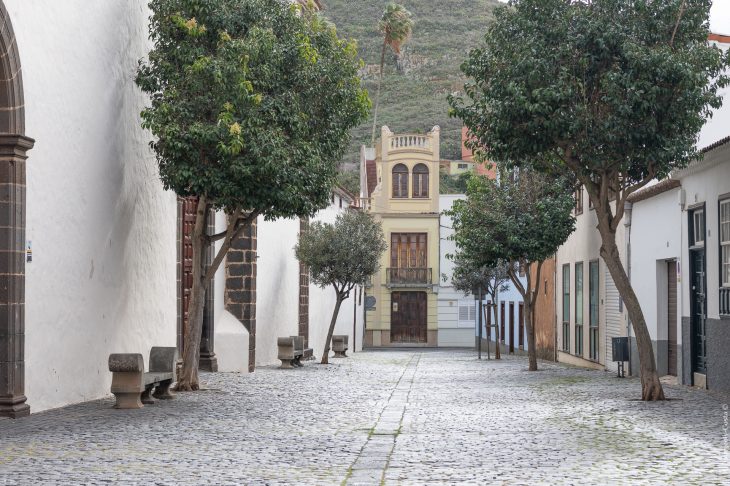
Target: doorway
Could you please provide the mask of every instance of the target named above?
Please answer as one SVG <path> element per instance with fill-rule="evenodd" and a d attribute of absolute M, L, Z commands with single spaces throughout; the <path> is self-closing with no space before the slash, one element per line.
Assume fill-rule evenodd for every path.
<path fill-rule="evenodd" d="M 701 385 L 696 380 L 703 380 L 707 370 L 706 354 L 706 265 L 705 242 L 706 238 L 705 209 L 703 205 L 689 211 L 689 229 L 690 291 L 690 332 L 691 366 L 693 374 L 692 384 Z"/>
<path fill-rule="evenodd" d="M 667 289 L 667 375 L 677 376 L 677 361 L 678 357 L 677 342 L 677 264 L 676 260 L 667 261 L 667 280 L 668 284 Z"/>
<path fill-rule="evenodd" d="M 390 295 L 392 300 L 391 307 L 391 343 L 400 344 L 425 344 L 427 341 L 427 297 L 426 292 L 394 292 Z"/>

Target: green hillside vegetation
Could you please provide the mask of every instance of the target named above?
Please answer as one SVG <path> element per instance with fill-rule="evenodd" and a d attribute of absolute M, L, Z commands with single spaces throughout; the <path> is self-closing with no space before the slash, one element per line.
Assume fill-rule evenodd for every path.
<path fill-rule="evenodd" d="M 470 49 L 480 45 L 486 26 L 493 19 L 491 11 L 498 3 L 494 0 L 399 0 L 411 12 L 414 23 L 412 39 L 404 46 L 402 57 L 402 73 L 396 67 L 395 56 L 388 50 L 386 61 L 378 123 L 387 125 L 395 132 L 410 132 L 425 133 L 435 125 L 441 126 L 441 159 L 461 159 L 461 124 L 459 120 L 449 118 L 446 98 L 449 93 L 462 90 L 465 81 L 459 69 Z M 378 75 L 382 38 L 377 28 L 377 23 L 388 0 L 325 0 L 325 16 L 335 23 L 340 35 L 357 40 L 359 53 L 365 64 L 363 79 L 370 96 L 374 98 Z M 369 121 L 354 129 L 352 142 L 343 160 L 344 167 L 355 171 L 359 162 L 359 145 L 369 144 L 372 124 L 372 116 Z"/>

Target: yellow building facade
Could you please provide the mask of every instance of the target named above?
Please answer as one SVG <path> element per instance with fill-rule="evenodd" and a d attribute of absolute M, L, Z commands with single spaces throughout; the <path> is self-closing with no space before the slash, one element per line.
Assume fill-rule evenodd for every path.
<path fill-rule="evenodd" d="M 437 292 L 439 283 L 439 160 L 440 128 L 435 126 L 428 134 L 394 134 L 385 125 L 374 149 L 361 149 L 361 194 L 363 207 L 381 223 L 389 249 L 381 256 L 381 267 L 366 290 L 366 295 L 375 297 L 375 303 L 366 313 L 365 345 L 374 347 L 389 346 L 438 346 Z"/>

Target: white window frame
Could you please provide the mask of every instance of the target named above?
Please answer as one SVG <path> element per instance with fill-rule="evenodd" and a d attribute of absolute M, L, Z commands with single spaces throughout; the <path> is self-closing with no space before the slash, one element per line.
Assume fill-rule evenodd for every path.
<path fill-rule="evenodd" d="M 705 241 L 705 231 L 706 229 L 704 224 L 704 209 L 697 209 L 692 212 L 693 235 L 693 246 L 700 246 L 704 245 Z"/>
<path fill-rule="evenodd" d="M 719 201 L 719 231 L 721 268 L 721 274 L 720 278 L 722 287 L 730 287 L 730 198 Z"/>

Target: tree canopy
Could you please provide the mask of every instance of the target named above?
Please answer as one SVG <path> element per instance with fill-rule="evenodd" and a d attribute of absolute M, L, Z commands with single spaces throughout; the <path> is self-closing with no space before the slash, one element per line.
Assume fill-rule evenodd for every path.
<path fill-rule="evenodd" d="M 708 17 L 711 0 L 592 0 L 513 0 L 511 6 L 495 9 L 495 19 L 486 32 L 484 46 L 473 50 L 461 68 L 470 80 L 465 86 L 466 97 L 458 96 L 449 99 L 455 114 L 469 127 L 474 146 L 485 151 L 489 159 L 536 167 L 557 165 L 563 170 L 568 169 L 587 186 L 593 199 L 601 189 L 590 183 L 596 173 L 604 174 L 606 189 L 615 194 L 667 175 L 672 169 L 686 165 L 698 155 L 695 145 L 700 127 L 721 102 L 716 90 L 729 82 L 723 71 L 728 65 L 728 56 L 707 43 L 709 31 Z"/>
<path fill-rule="evenodd" d="M 520 171 L 516 176 L 503 171 L 499 181 L 476 175 L 469 180 L 466 200 L 455 200 L 453 208 L 449 213 L 453 218 L 454 236 L 458 251 L 470 264 L 472 268 L 493 268 L 508 262 L 523 264 L 542 261 L 553 255 L 557 249 L 568 237 L 574 229 L 575 220 L 571 214 L 574 202 L 570 186 L 565 179 L 548 177 L 531 171 Z"/>
<path fill-rule="evenodd" d="M 143 123 L 157 138 L 152 142 L 164 186 L 182 196 L 205 195 L 214 208 L 257 210 L 268 217 L 309 215 L 326 206 L 336 175 L 336 165 L 348 141 L 350 129 L 364 119 L 371 104 L 356 75 L 359 66 L 354 43 L 338 38 L 334 26 L 307 9 L 276 0 L 151 0 L 149 5 L 151 9 L 150 36 L 154 46 L 147 60 L 140 62 L 136 83 L 151 97 L 151 106 L 142 112 Z"/>
<path fill-rule="evenodd" d="M 369 214 L 355 210 L 349 210 L 338 215 L 334 224 L 315 222 L 311 224 L 308 230 L 301 235 L 295 250 L 298 259 L 309 267 L 312 282 L 321 287 L 332 285 L 339 292 L 347 292 L 355 285 L 362 285 L 380 268 L 380 257 L 387 247 L 381 227 Z"/>

